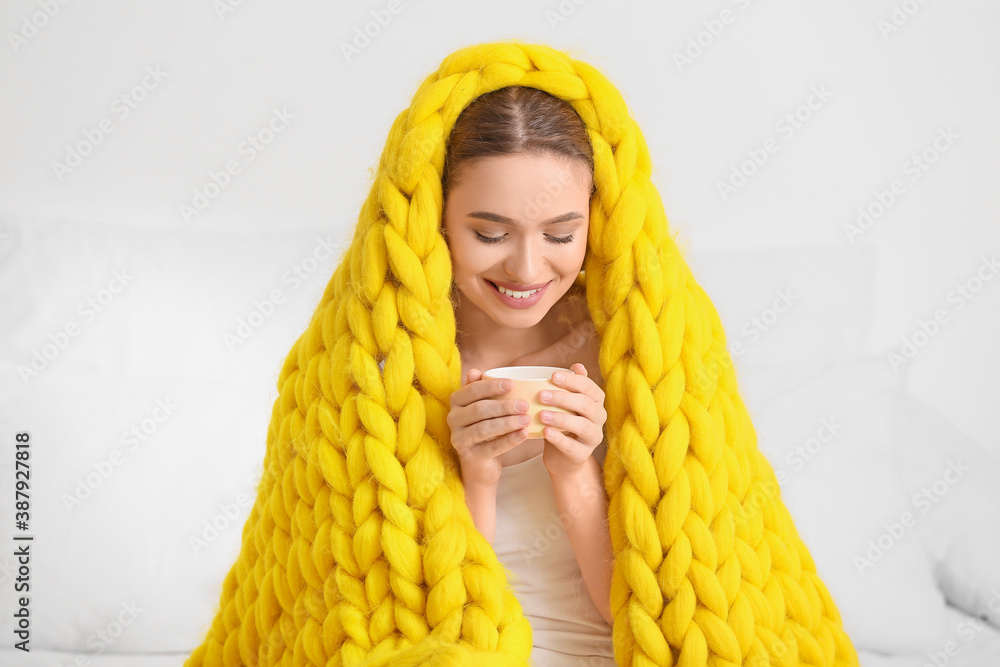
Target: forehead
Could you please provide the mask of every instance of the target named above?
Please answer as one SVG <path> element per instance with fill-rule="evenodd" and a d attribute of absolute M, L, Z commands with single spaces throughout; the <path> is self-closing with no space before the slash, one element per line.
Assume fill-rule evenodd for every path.
<path fill-rule="evenodd" d="M 590 181 L 590 171 L 586 163 L 563 156 L 550 153 L 515 153 L 510 154 L 486 156 L 470 160 L 458 167 L 456 173 L 462 177 L 456 181 L 480 178 L 513 178 L 527 174 L 535 176 L 544 175 L 569 182 L 578 180 Z"/>
<path fill-rule="evenodd" d="M 484 157 L 463 165 L 458 171 L 460 177 L 454 180 L 446 195 L 447 201 L 460 207 L 472 204 L 514 210 L 517 217 L 537 217 L 537 211 L 585 207 L 593 190 L 591 176 L 587 164 L 560 156 L 516 154 Z"/>

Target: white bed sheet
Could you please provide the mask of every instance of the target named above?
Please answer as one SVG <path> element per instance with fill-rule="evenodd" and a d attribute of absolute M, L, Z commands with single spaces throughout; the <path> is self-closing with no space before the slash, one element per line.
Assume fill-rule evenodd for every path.
<path fill-rule="evenodd" d="M 980 624 L 980 629 L 972 633 L 958 631 L 958 627 L 973 628 L 971 616 L 949 606 L 948 613 L 950 623 L 955 628 L 953 656 L 948 654 L 945 646 L 941 646 L 941 653 L 933 661 L 931 656 L 923 654 L 887 655 L 865 650 L 859 650 L 860 667 L 923 667 L 936 664 L 948 667 L 997 667 L 1000 663 L 1000 630 L 986 624 Z M 8 648 L 0 649 L 0 665 L 8 667 L 181 667 L 190 653 L 135 654 L 109 653 L 100 655 L 55 651 L 33 651 L 28 654 Z"/>

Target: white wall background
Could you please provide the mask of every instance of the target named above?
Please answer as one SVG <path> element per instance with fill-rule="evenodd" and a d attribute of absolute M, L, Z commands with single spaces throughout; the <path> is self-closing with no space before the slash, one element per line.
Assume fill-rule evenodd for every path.
<path fill-rule="evenodd" d="M 1000 406 L 993 380 L 1000 375 L 1000 281 L 991 265 L 1000 251 L 998 184 L 1000 156 L 1000 6 L 987 0 L 798 3 L 787 0 L 666 3 L 590 1 L 477 3 L 402 0 L 351 3 L 178 2 L 74 2 L 6 0 L 0 7 L 6 44 L 0 49 L 0 214 L 181 229 L 338 230 L 346 238 L 354 223 L 393 118 L 406 107 L 420 81 L 451 51 L 471 43 L 515 37 L 566 49 L 602 70 L 620 88 L 646 137 L 669 220 L 687 247 L 729 249 L 813 243 L 841 246 L 870 244 L 879 250 L 882 272 L 873 288 L 877 314 L 868 344 L 873 354 L 898 350 L 940 309 L 949 317 L 900 371 L 908 372 L 911 391 L 951 417 L 976 439 L 1000 452 Z M 721 197 L 717 185 L 771 137 L 778 148 L 732 197 Z M 178 211 L 232 159 L 241 170 L 199 214 L 186 221 Z M 896 179 L 901 183 L 894 201 L 861 236 L 851 241 L 844 229 Z M 274 109 L 286 109 L 293 118 L 251 162 L 239 145 L 268 125 Z M 349 60 L 341 49 L 373 20 L 373 11 L 392 18 Z M 66 174 L 55 167 L 73 149 L 89 153 Z M 805 119 L 790 137 L 776 123 L 798 110 Z M 675 59 L 695 40 L 706 45 L 683 67 Z M 829 92 L 824 102 L 804 107 L 814 90 Z M 912 158 L 925 153 L 933 162 L 914 172 Z M 959 285 L 968 287 L 971 300 L 957 297 Z"/>

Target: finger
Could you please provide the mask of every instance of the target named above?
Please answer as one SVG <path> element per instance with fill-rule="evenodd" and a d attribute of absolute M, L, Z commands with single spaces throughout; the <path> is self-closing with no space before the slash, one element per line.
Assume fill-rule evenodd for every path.
<path fill-rule="evenodd" d="M 570 455 L 574 445 L 578 445 L 578 442 L 556 428 L 550 427 L 546 427 L 543 431 L 543 435 L 546 440 L 565 454 Z"/>
<path fill-rule="evenodd" d="M 539 401 L 543 404 L 570 410 L 576 416 L 585 420 L 585 424 L 577 422 L 577 427 L 573 431 L 583 438 L 589 439 L 589 434 L 602 428 L 607 419 L 607 413 L 603 404 L 591 400 L 586 395 L 557 390 L 552 392 L 551 398 L 545 399 L 539 394 Z M 544 409 L 540 412 L 539 417 L 543 424 L 564 428 L 569 428 L 569 422 L 563 420 L 568 414 Z"/>
<path fill-rule="evenodd" d="M 589 446 L 576 439 L 572 433 L 566 432 L 561 432 L 557 429 L 547 427 L 544 431 L 544 437 L 546 441 L 554 446 L 566 455 L 567 457 L 574 458 L 580 454 L 579 448 L 587 449 Z"/>
<path fill-rule="evenodd" d="M 477 371 L 476 379 L 470 381 L 462 388 L 452 394 L 457 406 L 464 407 L 483 399 L 504 394 L 512 390 L 503 388 L 504 383 L 509 383 L 512 388 L 511 380 L 506 379 L 482 378 L 482 373 Z M 469 375 L 473 377 L 473 369 L 469 370 Z"/>
<path fill-rule="evenodd" d="M 586 396 L 578 393 L 565 390 L 553 389 L 555 390 L 544 390 L 538 393 L 538 402 L 545 407 L 556 407 L 585 416 L 594 416 L 590 409 L 590 405 L 597 405 Z M 562 412 L 544 411 L 541 412 L 552 412 L 552 414 L 563 414 Z M 540 414 L 540 418 L 545 415 Z"/>
<path fill-rule="evenodd" d="M 491 419 L 478 422 L 467 429 L 467 436 L 471 444 L 484 444 L 489 443 L 491 447 L 495 445 L 508 436 L 515 438 L 519 440 L 527 437 L 528 424 L 519 423 L 517 414 Z"/>
<path fill-rule="evenodd" d="M 550 392 L 552 398 L 544 399 L 539 393 L 539 402 L 546 407 L 561 408 L 581 416 L 594 420 L 599 413 L 595 409 L 598 405 L 586 396 L 581 394 L 564 391 L 555 390 Z M 546 414 L 550 412 L 554 415 L 560 415 L 566 413 L 555 411 L 547 411 L 543 410 Z"/>
<path fill-rule="evenodd" d="M 467 385 L 475 381 L 477 381 L 482 378 L 483 372 L 475 368 L 470 368 L 467 374 L 465 384 Z"/>
<path fill-rule="evenodd" d="M 454 423 L 458 427 L 467 427 L 478 423 L 495 431 L 494 435 L 498 435 L 515 428 L 528 425 L 517 423 L 518 417 L 527 415 L 529 404 L 523 399 L 512 397 L 504 399 L 496 399 L 490 400 L 478 399 L 455 410 L 453 414 Z M 482 437 L 478 437 L 478 442 L 492 437 L 490 432 L 482 431 Z M 470 389 L 480 388 L 490 382 L 482 382 L 478 385 L 471 385 Z M 491 424 L 491 422 L 501 422 L 503 417 L 508 420 L 502 424 Z M 458 399 L 456 405 L 460 405 L 464 397 Z"/>
<path fill-rule="evenodd" d="M 598 428 L 593 420 L 584 416 L 565 413 L 548 411 L 543 411 L 545 414 L 540 415 L 541 422 L 546 425 L 545 433 L 568 431 L 581 442 L 588 442 L 594 438 Z M 546 414 L 550 416 L 546 420 Z"/>
<path fill-rule="evenodd" d="M 591 379 L 584 375 L 571 375 L 563 381 L 552 381 L 559 385 L 564 388 L 550 390 L 551 396 L 547 399 L 543 398 L 541 391 L 537 399 L 544 405 L 552 405 L 585 415 L 596 421 L 596 417 L 604 406 L 604 399 L 600 396 L 595 400 L 595 395 L 602 390 Z"/>
<path fill-rule="evenodd" d="M 566 391 L 581 394 L 587 397 L 593 402 L 603 405 L 604 401 L 604 393 L 598 385 L 584 373 L 572 372 L 574 373 L 554 372 L 550 379 L 556 386 Z M 574 364 L 574 366 L 578 365 L 582 367 L 582 364 Z M 555 379 L 560 376 L 563 379 Z M 585 366 L 582 370 L 586 371 Z M 556 394 L 559 392 L 552 392 Z"/>
<path fill-rule="evenodd" d="M 527 427 L 510 432 L 486 442 L 481 443 L 488 457 L 493 458 L 502 454 L 520 444 L 527 438 L 528 432 Z"/>

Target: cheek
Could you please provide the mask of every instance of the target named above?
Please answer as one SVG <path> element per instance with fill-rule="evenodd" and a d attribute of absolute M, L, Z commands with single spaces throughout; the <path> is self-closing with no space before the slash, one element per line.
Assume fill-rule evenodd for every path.
<path fill-rule="evenodd" d="M 478 266 L 476 263 L 469 261 L 468 248 L 456 247 L 452 255 L 453 280 L 464 285 L 474 285 L 478 280 L 478 275 L 483 271 L 483 267 Z"/>
<path fill-rule="evenodd" d="M 567 256 L 565 264 L 568 271 L 570 270 L 574 272 L 582 268 L 583 263 L 586 257 L 587 251 L 586 245 L 582 245 L 582 246 L 574 248 L 572 252 Z"/>

